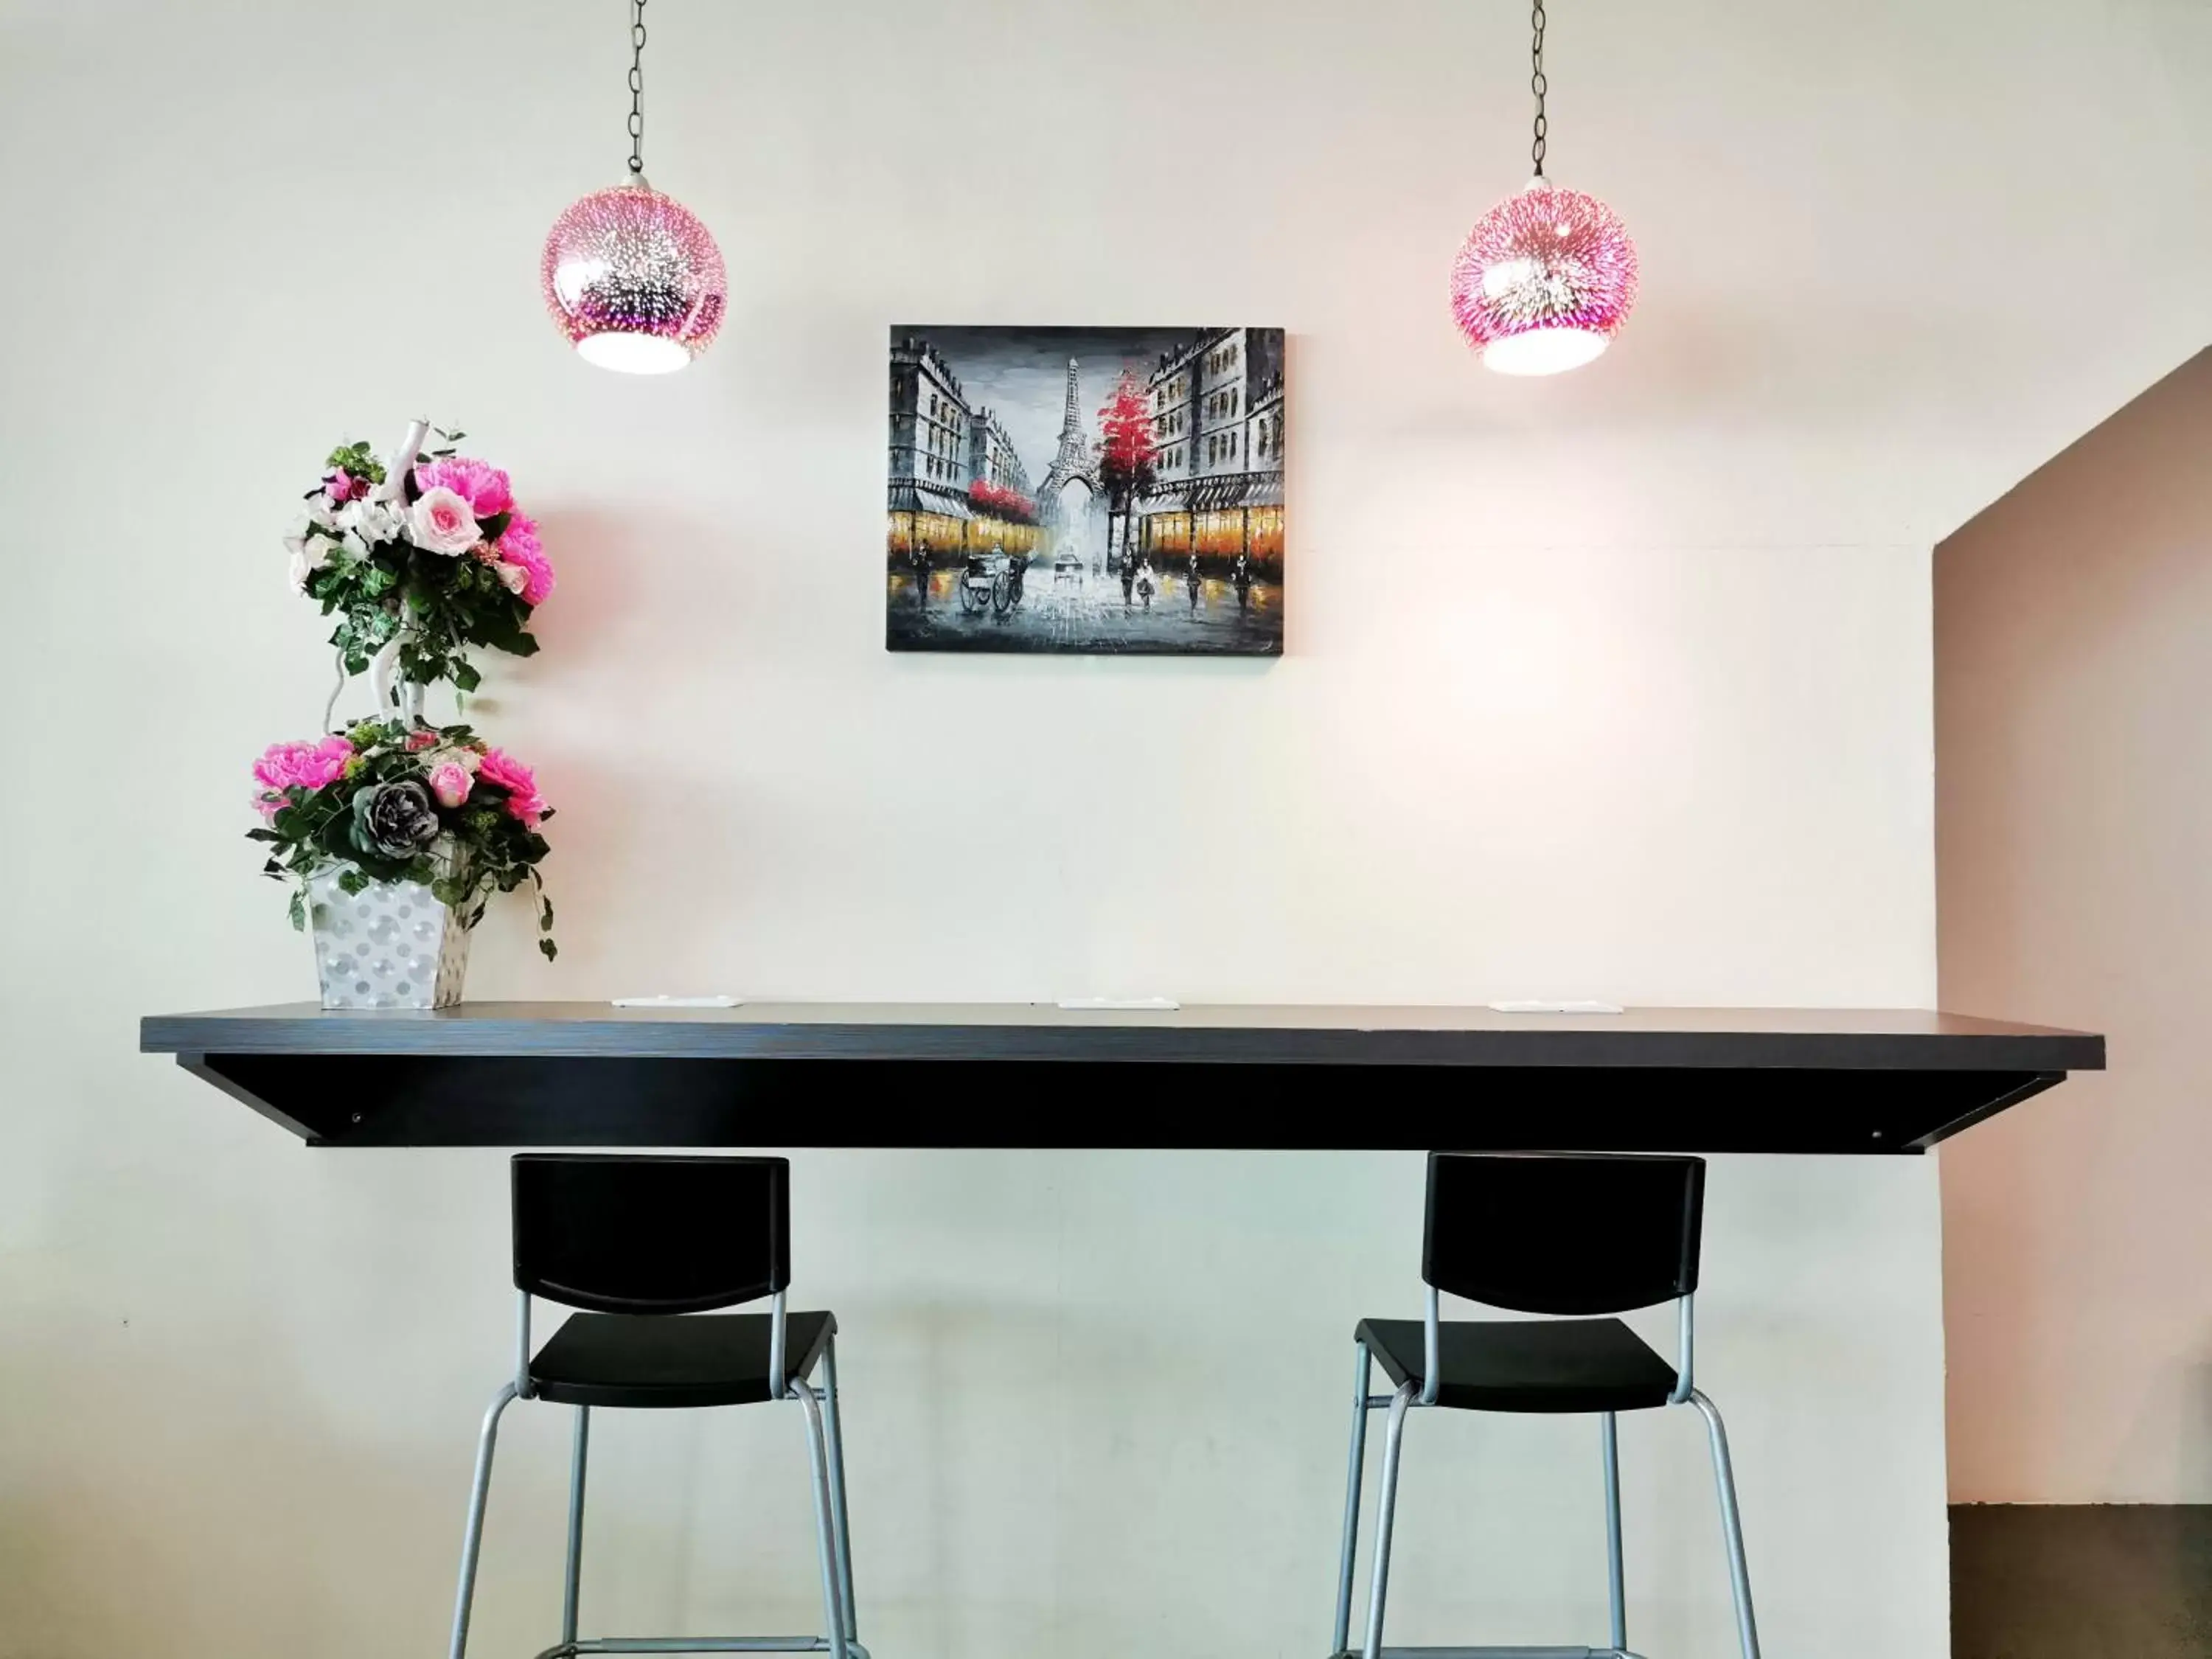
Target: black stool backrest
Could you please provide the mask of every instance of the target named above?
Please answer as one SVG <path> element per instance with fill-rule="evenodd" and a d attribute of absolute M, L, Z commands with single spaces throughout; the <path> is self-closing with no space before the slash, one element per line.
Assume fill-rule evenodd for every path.
<path fill-rule="evenodd" d="M 789 1279 L 788 1161 L 784 1158 L 524 1154 L 512 1159 L 514 1280 L 519 1289 L 571 1307 L 605 1313 L 672 1314 L 701 1311 L 757 1299 L 786 1289 Z"/>
<path fill-rule="evenodd" d="M 1613 1314 L 1686 1296 L 1697 1287 L 1705 1169 L 1703 1159 L 1686 1157 L 1460 1153 L 1431 1152 L 1429 1164 L 1422 1278 L 1436 1289 L 1492 1306 L 1522 1312 L 1561 1315 Z"/>

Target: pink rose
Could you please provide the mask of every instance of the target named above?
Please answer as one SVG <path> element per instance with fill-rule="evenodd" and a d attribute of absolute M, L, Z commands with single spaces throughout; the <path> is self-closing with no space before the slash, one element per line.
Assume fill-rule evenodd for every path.
<path fill-rule="evenodd" d="M 404 740 L 404 749 L 409 752 L 418 752 L 435 746 L 441 739 L 437 732 L 425 728 L 420 728 L 409 732 Z"/>
<path fill-rule="evenodd" d="M 532 769 L 494 747 L 484 751 L 477 775 L 507 793 L 506 811 L 533 830 L 549 807 L 538 793 Z"/>
<path fill-rule="evenodd" d="M 272 816 L 285 803 L 284 792 L 294 786 L 317 791 L 340 777 L 356 752 L 346 738 L 331 735 L 313 744 L 302 742 L 272 744 L 252 769 L 254 780 L 260 787 L 254 803 L 265 817 Z"/>
<path fill-rule="evenodd" d="M 458 808 L 465 803 L 471 791 L 472 781 L 467 769 L 457 761 L 448 760 L 436 766 L 428 774 L 428 787 L 441 805 L 450 809 Z"/>
<path fill-rule="evenodd" d="M 478 526 L 466 500 L 453 489 L 440 485 L 424 491 L 409 511 L 408 524 L 410 539 L 423 550 L 453 557 L 468 551 L 479 539 Z"/>
<path fill-rule="evenodd" d="M 426 495 L 433 489 L 444 488 L 463 497 L 476 518 L 487 519 L 513 509 L 513 500 L 509 474 L 479 459 L 451 456 L 417 465 L 414 475 L 418 489 Z"/>
<path fill-rule="evenodd" d="M 501 562 L 519 568 L 525 573 L 523 585 L 517 590 L 526 604 L 534 608 L 550 594 L 555 586 L 555 572 L 542 550 L 536 523 L 526 515 L 517 511 L 495 546 L 496 557 Z"/>
<path fill-rule="evenodd" d="M 333 469 L 323 480 L 324 492 L 332 503 L 344 503 L 351 499 L 354 481 L 350 474 L 343 469 Z"/>

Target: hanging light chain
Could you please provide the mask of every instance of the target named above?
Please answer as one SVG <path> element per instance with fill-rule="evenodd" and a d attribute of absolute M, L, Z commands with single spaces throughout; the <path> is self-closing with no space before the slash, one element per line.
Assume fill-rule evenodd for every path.
<path fill-rule="evenodd" d="M 1532 70 L 1530 86 L 1535 101 L 1531 154 L 1535 178 L 1542 179 L 1547 144 L 1547 123 L 1546 109 L 1547 82 L 1542 63 L 1546 21 L 1544 0 L 1534 0 L 1531 19 L 1533 33 L 1531 58 Z"/>
<path fill-rule="evenodd" d="M 642 53 L 647 37 L 643 18 L 645 0 L 631 0 L 631 32 L 633 62 L 628 76 L 632 96 L 632 104 L 627 124 L 631 140 L 631 153 L 628 167 L 634 179 L 642 180 L 642 139 L 644 126 L 642 110 Z"/>

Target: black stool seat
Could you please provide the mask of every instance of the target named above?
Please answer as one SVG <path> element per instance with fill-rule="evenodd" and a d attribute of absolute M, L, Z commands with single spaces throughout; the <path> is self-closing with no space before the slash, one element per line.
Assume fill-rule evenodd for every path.
<path fill-rule="evenodd" d="M 772 1391 L 769 1382 L 772 1316 L 763 1314 L 659 1316 L 584 1313 L 572 1315 L 531 1360 L 528 1372 L 538 1397 L 556 1403 L 629 1408 L 691 1408 L 762 1402 L 781 1395 L 793 1380 L 811 1375 L 836 1328 L 833 1314 L 823 1312 L 793 1312 L 787 1316 L 785 1379 Z"/>
<path fill-rule="evenodd" d="M 1436 1403 L 1441 1407 L 1492 1412 L 1533 1413 L 1607 1413 L 1662 1407 L 1678 1384 L 1676 1370 L 1617 1318 L 1511 1322 L 1442 1322 L 1438 1342 L 1441 1379 Z M 1355 1332 L 1395 1385 L 1425 1384 L 1425 1326 L 1421 1320 L 1368 1319 Z"/>

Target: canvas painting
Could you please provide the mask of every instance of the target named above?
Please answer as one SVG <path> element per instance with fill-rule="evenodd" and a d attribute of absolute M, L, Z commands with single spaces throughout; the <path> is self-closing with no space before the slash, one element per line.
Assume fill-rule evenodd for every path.
<path fill-rule="evenodd" d="M 1273 656 L 1284 641 L 1285 335 L 1278 328 L 1099 328 L 898 325 L 890 331 L 886 644 L 893 651 Z"/>

